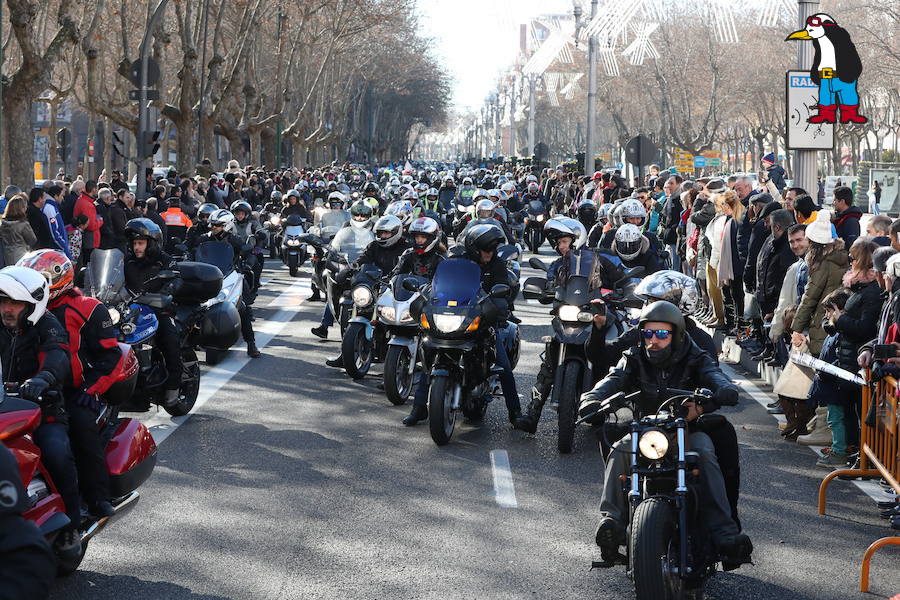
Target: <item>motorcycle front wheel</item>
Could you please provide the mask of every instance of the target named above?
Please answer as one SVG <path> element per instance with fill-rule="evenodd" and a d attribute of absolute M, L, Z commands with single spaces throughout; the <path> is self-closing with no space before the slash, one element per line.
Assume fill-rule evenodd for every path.
<path fill-rule="evenodd" d="M 678 557 L 671 554 L 671 549 L 678 547 L 675 523 L 675 516 L 668 502 L 660 498 L 649 498 L 640 503 L 634 513 L 629 540 L 629 559 L 631 563 L 637 600 L 701 600 L 703 593 L 703 587 L 688 591 L 684 586 L 684 582 L 669 567 L 678 561 Z"/>
<path fill-rule="evenodd" d="M 394 405 L 401 405 L 405 403 L 412 390 L 414 374 L 410 372 L 411 353 L 406 346 L 392 345 L 388 347 L 384 363 L 384 388 L 387 399 Z M 423 380 L 419 385 L 426 385 Z"/>
<path fill-rule="evenodd" d="M 288 255 L 287 260 L 289 269 L 289 273 L 291 277 L 297 277 L 299 274 L 299 257 L 295 255 Z"/>
<path fill-rule="evenodd" d="M 562 453 L 570 453 L 573 449 L 579 399 L 581 390 L 582 372 L 582 366 L 577 361 L 562 365 L 565 369 L 562 379 L 562 387 L 558 395 L 558 450 Z"/>
<path fill-rule="evenodd" d="M 362 379 L 368 372 L 373 360 L 373 346 L 372 341 L 367 339 L 365 324 L 355 322 L 349 324 L 342 339 L 342 357 L 345 370 L 352 379 Z"/>
<path fill-rule="evenodd" d="M 200 384 L 200 371 L 199 362 L 195 352 L 191 349 L 183 349 L 181 353 L 182 365 L 182 382 L 179 391 L 180 400 L 172 406 L 164 406 L 165 410 L 172 416 L 182 416 L 188 414 L 193 407 L 198 396 Z"/>
<path fill-rule="evenodd" d="M 456 382 L 452 382 L 448 376 L 444 375 L 431 376 L 428 395 L 429 427 L 431 436 L 436 445 L 441 446 L 445 445 L 449 442 L 455 428 L 456 412 L 452 406 L 455 393 L 460 384 Z"/>

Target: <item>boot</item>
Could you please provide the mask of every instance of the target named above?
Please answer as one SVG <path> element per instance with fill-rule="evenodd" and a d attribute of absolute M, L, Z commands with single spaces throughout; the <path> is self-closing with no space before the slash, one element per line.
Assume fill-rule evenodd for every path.
<path fill-rule="evenodd" d="M 856 123 L 863 124 L 869 121 L 867 118 L 858 114 L 858 105 L 840 105 L 841 118 L 840 119 L 841 123 Z"/>
<path fill-rule="evenodd" d="M 837 105 L 818 105 L 818 114 L 808 118 L 808 123 L 814 124 L 825 123 L 831 123 L 833 124 L 837 122 Z M 854 111 L 855 113 L 855 106 Z"/>
<path fill-rule="evenodd" d="M 257 358 L 261 356 L 261 353 L 256 344 L 255 341 L 247 342 L 247 354 L 252 358 Z"/>
<path fill-rule="evenodd" d="M 794 433 L 796 430 L 799 424 L 797 412 L 797 400 L 783 396 L 779 396 L 779 400 L 787 422 L 785 429 L 781 431 L 781 436 L 786 437 Z"/>
<path fill-rule="evenodd" d="M 344 365 L 342 355 L 338 355 L 337 357 L 325 360 L 325 363 L 327 366 L 335 368 L 343 368 Z"/>
<path fill-rule="evenodd" d="M 797 426 L 793 432 L 785 436 L 785 440 L 796 441 L 801 436 L 805 436 L 809 434 L 807 426 L 809 420 L 812 415 L 812 411 L 808 408 L 805 400 L 796 400 L 795 403 L 796 418 Z"/>
<path fill-rule="evenodd" d="M 402 423 L 406 426 L 412 426 L 428 418 L 428 411 L 427 406 L 417 405 L 414 404 L 409 415 L 402 420 Z"/>
<path fill-rule="evenodd" d="M 313 328 L 309 331 L 321 339 L 327 339 L 328 332 L 328 328 L 322 325 L 318 326 L 320 327 Z"/>
<path fill-rule="evenodd" d="M 532 397 L 527 408 L 527 415 L 521 417 L 518 421 L 514 422 L 515 428 L 532 434 L 536 433 L 537 426 L 539 421 L 543 406 L 546 400 L 546 395 L 541 394 L 536 385 L 532 390 Z"/>
<path fill-rule="evenodd" d="M 826 446 L 831 444 L 831 430 L 827 423 L 827 408 L 821 407 L 816 409 L 815 426 L 811 433 L 797 437 L 797 442 L 802 445 L 815 446 Z"/>

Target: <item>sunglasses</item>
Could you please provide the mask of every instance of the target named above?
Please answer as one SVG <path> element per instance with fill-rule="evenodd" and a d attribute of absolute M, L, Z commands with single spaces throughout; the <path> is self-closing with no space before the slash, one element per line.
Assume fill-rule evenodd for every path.
<path fill-rule="evenodd" d="M 643 329 L 642 332 L 644 339 L 649 340 L 655 337 L 660 340 L 665 340 L 669 338 L 673 331 L 662 329 Z"/>
<path fill-rule="evenodd" d="M 825 21 L 818 17 L 814 16 L 809 16 L 806 21 L 806 24 L 815 27 L 829 25 L 834 25 L 834 23 L 827 21 Z"/>

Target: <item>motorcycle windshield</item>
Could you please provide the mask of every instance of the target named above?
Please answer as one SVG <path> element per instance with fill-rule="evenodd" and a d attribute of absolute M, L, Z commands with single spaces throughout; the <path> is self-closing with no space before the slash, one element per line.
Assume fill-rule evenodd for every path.
<path fill-rule="evenodd" d="M 333 250 L 344 255 L 349 263 L 354 262 L 374 238 L 374 234 L 369 229 L 361 229 L 354 227 L 344 227 L 338 231 L 330 243 Z"/>
<path fill-rule="evenodd" d="M 529 203 L 528 208 L 528 212 L 534 215 L 541 214 L 545 212 L 544 206 L 542 202 L 538 200 L 534 200 Z"/>
<path fill-rule="evenodd" d="M 411 279 L 415 281 L 420 286 L 427 282 L 427 279 L 420 277 L 407 274 L 400 274 L 395 277 L 392 282 L 392 294 L 396 302 L 404 302 L 409 300 L 415 293 L 405 289 L 403 285 L 404 280 Z"/>
<path fill-rule="evenodd" d="M 213 265 L 219 268 L 225 278 L 234 270 L 234 252 L 232 247 L 228 242 L 210 241 L 201 243 L 196 250 L 195 257 L 196 261 Z"/>
<path fill-rule="evenodd" d="M 470 306 L 476 303 L 481 293 L 481 270 L 475 262 L 462 258 L 455 258 L 442 261 L 437 267 L 432 284 L 432 302 L 433 306 L 453 307 Z"/>
<path fill-rule="evenodd" d="M 341 210 L 330 210 L 322 215 L 321 219 L 319 224 L 323 231 L 327 228 L 334 228 L 335 231 L 350 220 L 350 216 L 349 212 Z"/>
<path fill-rule="evenodd" d="M 100 249 L 92 251 L 88 269 L 90 295 L 106 305 L 113 305 L 125 300 L 124 293 L 125 278 L 124 273 L 124 254 L 118 249 Z"/>

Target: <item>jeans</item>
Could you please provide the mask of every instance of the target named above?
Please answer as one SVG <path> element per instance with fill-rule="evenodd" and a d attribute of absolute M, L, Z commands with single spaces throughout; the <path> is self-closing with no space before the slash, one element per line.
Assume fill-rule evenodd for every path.
<path fill-rule="evenodd" d="M 819 105 L 830 106 L 837 104 L 849 106 L 856 106 L 860 103 L 857 91 L 857 82 L 846 83 L 835 77 L 831 79 L 821 79 L 819 86 Z"/>
<path fill-rule="evenodd" d="M 737 534 L 739 530 L 733 517 L 724 480 L 712 441 L 706 433 L 694 432 L 689 435 L 689 449 L 699 453 L 700 477 L 706 493 L 701 494 L 701 509 L 703 517 L 714 539 L 721 540 Z M 604 476 L 604 487 L 601 498 L 600 508 L 603 516 L 612 518 L 623 528 L 629 524 L 629 506 L 627 496 L 623 491 L 620 475 L 628 475 L 630 471 L 631 449 L 631 435 L 629 434 L 614 445 L 607 461 Z"/>
<path fill-rule="evenodd" d="M 104 448 L 96 422 L 97 412 L 87 407 L 78 404 L 72 399 L 67 398 L 66 409 L 69 416 L 69 436 L 73 453 L 75 457 L 79 485 L 82 497 L 89 502 L 95 502 L 109 499 L 109 476 L 106 468 Z"/>
<path fill-rule="evenodd" d="M 41 450 L 43 463 L 47 469 L 60 494 L 65 505 L 66 511 L 73 526 L 80 526 L 81 515 L 77 473 L 75 460 L 70 443 L 66 425 L 59 423 L 54 422 L 41 424 L 34 432 L 33 439 L 36 444 Z"/>
<path fill-rule="evenodd" d="M 835 454 L 846 454 L 847 446 L 847 428 L 845 420 L 845 409 L 843 405 L 828 404 L 827 421 L 831 429 L 832 435 L 832 452 Z"/>
<path fill-rule="evenodd" d="M 326 304 L 323 316 L 321 321 L 320 326 L 328 328 L 334 325 L 334 316 L 332 312 L 330 302 L 326 301 Z"/>

